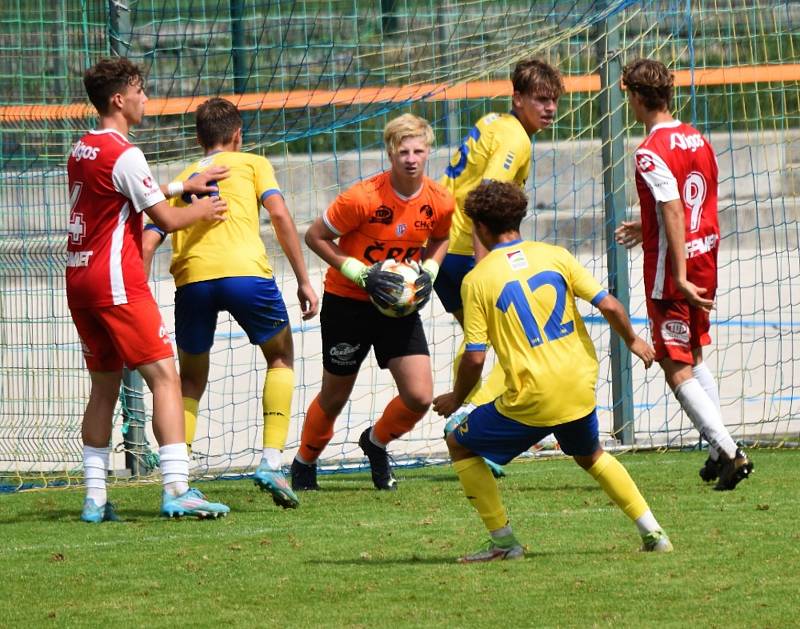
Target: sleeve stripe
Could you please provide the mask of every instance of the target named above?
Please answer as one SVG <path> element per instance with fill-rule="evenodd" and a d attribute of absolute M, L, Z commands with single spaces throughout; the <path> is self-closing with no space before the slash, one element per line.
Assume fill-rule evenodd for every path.
<path fill-rule="evenodd" d="M 166 239 L 167 233 L 155 224 L 153 223 L 149 223 L 144 226 L 144 231 L 152 231 L 156 232 L 159 236 L 162 243 Z"/>
<path fill-rule="evenodd" d="M 477 352 L 478 351 L 487 351 L 487 344 L 483 343 L 468 343 L 465 347 L 465 351 Z"/>
<path fill-rule="evenodd" d="M 590 303 L 595 307 L 609 294 L 607 290 L 603 289 L 592 299 Z"/>
<path fill-rule="evenodd" d="M 323 214 L 322 219 L 323 221 L 326 226 L 327 227 L 338 236 L 342 235 L 340 231 L 334 226 L 331 224 L 328 218 L 327 211 Z"/>
<path fill-rule="evenodd" d="M 263 203 L 264 200 L 269 197 L 276 194 L 282 195 L 281 191 L 278 189 L 269 189 L 262 193 L 260 197 L 260 201 Z"/>

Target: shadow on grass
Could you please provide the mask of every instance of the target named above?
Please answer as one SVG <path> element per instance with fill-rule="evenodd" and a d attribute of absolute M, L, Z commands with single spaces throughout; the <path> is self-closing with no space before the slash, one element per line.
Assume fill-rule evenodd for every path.
<path fill-rule="evenodd" d="M 459 565 L 456 560 L 459 554 L 455 553 L 441 556 L 421 556 L 415 555 L 405 558 L 375 558 L 325 559 L 308 560 L 303 563 L 308 565 L 325 566 L 364 566 L 377 565 L 381 566 L 398 565 Z M 578 556 L 602 555 L 607 556 L 609 550 L 601 548 L 595 549 L 575 550 L 566 554 L 563 550 L 546 551 L 538 550 L 534 552 L 527 551 L 522 561 L 543 558 L 563 557 L 568 554 Z M 513 564 L 520 560 L 506 561 L 504 565 Z M 471 552 L 476 549 L 464 549 L 464 553 Z M 488 563 L 501 563 L 499 562 L 484 562 Z"/>

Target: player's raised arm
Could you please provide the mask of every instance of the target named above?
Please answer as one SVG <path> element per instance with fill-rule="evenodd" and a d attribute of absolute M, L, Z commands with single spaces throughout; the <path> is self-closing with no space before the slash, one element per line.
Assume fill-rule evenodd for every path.
<path fill-rule="evenodd" d="M 644 362 L 645 368 L 649 368 L 652 364 L 655 356 L 654 350 L 649 344 L 636 334 L 623 305 L 613 296 L 608 294 L 596 304 L 596 305 L 612 328 L 623 340 L 630 351 L 636 355 Z"/>
<path fill-rule="evenodd" d="M 300 302 L 303 320 L 308 320 L 317 314 L 319 303 L 319 299 L 310 282 L 306 265 L 303 256 L 295 224 L 281 194 L 271 194 L 261 202 L 270 215 L 272 225 L 279 243 L 291 265 L 298 283 L 298 298 Z"/>
<path fill-rule="evenodd" d="M 202 195 L 215 193 L 219 190 L 217 182 L 229 177 L 229 168 L 226 166 L 218 166 L 214 165 L 190 177 L 183 181 L 173 182 L 166 184 L 162 184 L 160 188 L 163 194 L 168 198 L 179 196 L 183 194 L 191 194 Z"/>
<path fill-rule="evenodd" d="M 192 202 L 187 208 L 174 208 L 165 200 L 143 210 L 159 228 L 168 233 L 187 227 L 200 220 L 213 221 L 224 221 L 227 210 L 227 203 L 219 196 L 210 196 L 200 199 L 192 195 Z"/>

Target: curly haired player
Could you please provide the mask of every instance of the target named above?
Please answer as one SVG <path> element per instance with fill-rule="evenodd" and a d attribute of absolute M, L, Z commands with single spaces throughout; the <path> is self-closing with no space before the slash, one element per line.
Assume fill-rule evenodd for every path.
<path fill-rule="evenodd" d="M 481 517 L 491 537 L 487 547 L 458 560 L 466 563 L 521 558 L 525 552 L 513 533 L 495 481 L 484 459 L 504 465 L 549 434 L 554 434 L 564 452 L 597 481 L 609 497 L 635 522 L 643 540 L 642 551 L 669 552 L 673 548 L 626 469 L 599 445 L 595 390 L 599 367 L 593 344 L 575 304 L 576 296 L 593 304 L 632 351 L 649 367 L 653 362 L 654 349 L 636 335 L 621 303 L 600 286 L 587 270 L 564 248 L 520 239 L 519 227 L 527 209 L 528 198 L 516 184 L 486 181 L 469 194 L 464 205 L 476 234 L 488 253 L 466 277 L 462 286 L 466 349 L 452 391 L 434 398 L 434 410 L 446 417 L 456 411 L 479 379 L 489 342 L 495 350 L 505 375 L 506 390 L 496 400 L 477 407 L 447 438 L 447 445 L 464 492 Z"/>

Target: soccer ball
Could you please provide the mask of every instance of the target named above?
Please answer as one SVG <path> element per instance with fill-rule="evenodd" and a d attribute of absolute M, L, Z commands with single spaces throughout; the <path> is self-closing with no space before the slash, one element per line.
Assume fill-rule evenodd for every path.
<path fill-rule="evenodd" d="M 396 318 L 404 317 L 413 313 L 416 309 L 416 296 L 417 288 L 415 283 L 421 272 L 420 266 L 414 261 L 410 260 L 402 262 L 398 262 L 392 259 L 388 259 L 381 264 L 381 271 L 386 271 L 398 274 L 403 277 L 403 286 L 402 291 L 396 304 L 385 308 L 372 301 L 373 305 L 383 314 L 389 317 Z"/>

